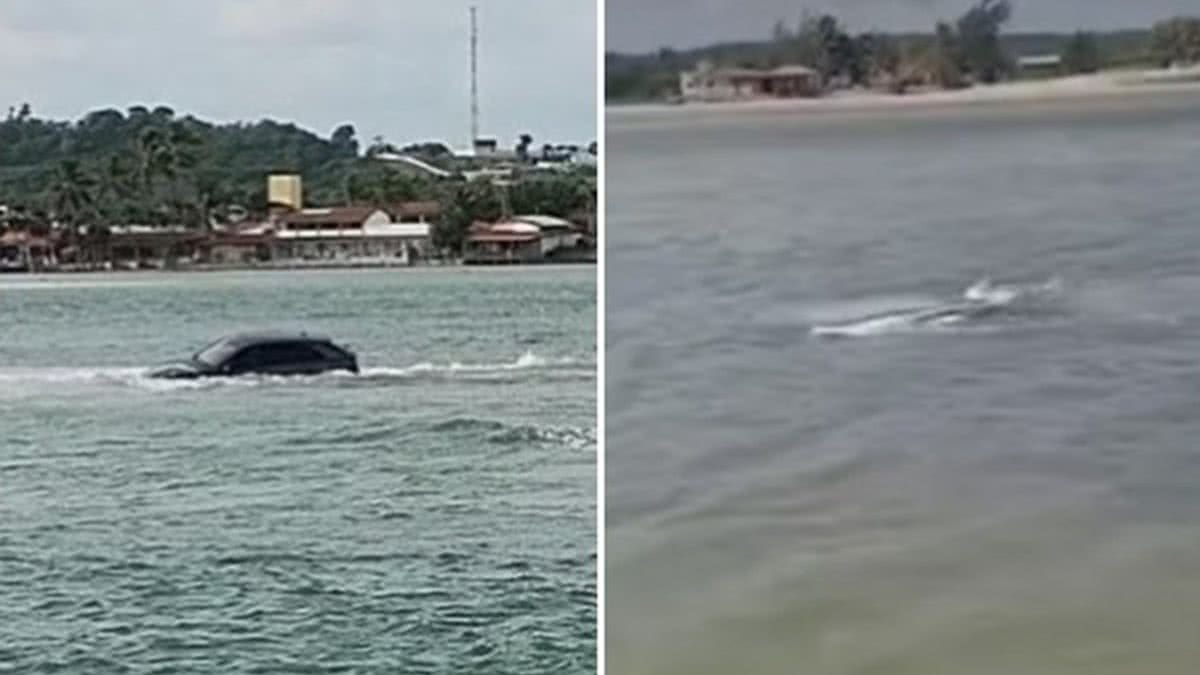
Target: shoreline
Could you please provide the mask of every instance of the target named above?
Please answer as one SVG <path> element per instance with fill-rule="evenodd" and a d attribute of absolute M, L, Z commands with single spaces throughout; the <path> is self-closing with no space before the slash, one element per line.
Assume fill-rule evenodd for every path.
<path fill-rule="evenodd" d="M 88 269 L 65 269 L 7 270 L 0 273 L 0 286 L 7 279 L 96 275 L 94 276 L 119 275 L 135 276 L 148 275 L 212 274 L 230 272 L 294 272 L 355 271 L 415 271 L 428 270 L 516 269 L 597 266 L 596 260 L 557 260 L 551 261 L 504 264 L 465 264 L 457 261 L 439 264 L 394 265 L 343 263 L 313 265 L 293 264 L 267 265 L 191 265 L 176 267 Z"/>
<path fill-rule="evenodd" d="M 873 113 L 886 114 L 896 112 L 1022 104 L 1082 102 L 1090 100 L 1118 98 L 1135 98 L 1168 93 L 1200 93 L 1200 65 L 1183 68 L 1152 70 L 1116 70 L 1044 80 L 1011 82 L 989 85 L 976 85 L 965 89 L 924 91 L 896 94 L 877 91 L 840 91 L 817 98 L 764 99 L 716 102 L 674 104 L 665 102 L 616 104 L 606 105 L 605 113 L 615 121 L 695 117 L 707 115 L 734 116 L 744 114 L 791 113 L 799 117 L 816 117 L 839 113 Z"/>

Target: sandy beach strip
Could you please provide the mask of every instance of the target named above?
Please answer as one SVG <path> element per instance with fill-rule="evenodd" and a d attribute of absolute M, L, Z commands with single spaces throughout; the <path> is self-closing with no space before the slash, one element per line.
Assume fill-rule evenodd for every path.
<path fill-rule="evenodd" d="M 915 92 L 900 95 L 874 91 L 840 91 L 818 98 L 770 99 L 725 102 L 676 104 L 660 103 L 613 105 L 606 108 L 606 114 L 615 122 L 648 122 L 711 116 L 726 118 L 737 115 L 768 116 L 824 117 L 829 113 L 878 115 L 910 110 L 923 112 L 932 110 L 1001 105 L 1076 103 L 1090 99 L 1129 98 L 1135 102 L 1140 97 L 1171 92 L 1200 93 L 1200 65 L 1191 67 L 1157 70 L 1125 70 L 1034 81 L 1009 82 L 992 85 L 980 85 L 958 90 L 938 90 Z"/>

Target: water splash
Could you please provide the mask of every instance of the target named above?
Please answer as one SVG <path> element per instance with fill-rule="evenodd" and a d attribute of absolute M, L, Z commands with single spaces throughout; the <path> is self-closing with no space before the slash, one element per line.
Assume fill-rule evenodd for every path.
<path fill-rule="evenodd" d="M 998 284 L 987 278 L 980 279 L 964 290 L 960 301 L 934 303 L 894 310 L 827 324 L 815 324 L 810 327 L 810 334 L 816 337 L 835 338 L 850 338 L 922 332 L 963 330 L 967 327 L 978 330 L 990 321 L 1036 316 L 1047 309 L 1047 302 L 1059 296 L 1062 290 L 1062 280 L 1056 277 L 1041 283 L 1029 284 L 1012 283 Z"/>
<path fill-rule="evenodd" d="M 973 284 L 964 291 L 963 296 L 966 301 L 1003 305 L 1007 305 L 1025 298 L 1041 297 L 1062 292 L 1062 280 L 1058 277 L 1054 277 L 1041 284 L 996 284 L 989 278 L 985 277 Z"/>
<path fill-rule="evenodd" d="M 69 390 L 72 385 L 114 386 L 135 388 L 159 392 L 180 391 L 226 387 L 291 386 L 317 386 L 322 385 L 349 386 L 449 379 L 484 378 L 494 375 L 544 371 L 586 366 L 571 357 L 546 357 L 527 351 L 511 361 L 470 363 L 455 361 L 446 363 L 424 362 L 402 367 L 379 366 L 365 368 L 358 374 L 334 372 L 310 376 L 285 376 L 255 375 L 174 380 L 148 377 L 146 367 L 50 367 L 0 368 L 0 391 L 58 387 Z"/>
<path fill-rule="evenodd" d="M 363 369 L 362 374 L 367 376 L 408 375 L 419 373 L 436 373 L 440 372 L 451 373 L 477 373 L 498 372 L 567 366 L 575 364 L 575 360 L 568 357 L 558 358 L 548 358 L 540 356 L 531 351 L 527 351 L 512 362 L 490 363 L 464 363 L 456 361 L 444 364 L 425 362 L 402 368 L 390 368 L 384 367 Z"/>

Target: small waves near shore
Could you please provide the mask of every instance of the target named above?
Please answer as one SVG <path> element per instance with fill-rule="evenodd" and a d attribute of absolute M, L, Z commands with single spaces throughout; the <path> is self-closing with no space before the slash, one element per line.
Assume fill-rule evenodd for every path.
<path fill-rule="evenodd" d="M 596 362 L 594 271 L 579 269 L 489 271 L 149 274 L 141 280 L 93 275 L 46 285 L 0 285 L 0 316 L 12 316 L 0 349 L 0 671 L 86 674 L 112 672 L 592 673 L 596 667 Z M 147 378 L 149 367 L 184 356 L 218 335 L 263 326 L 295 327 L 327 334 L 357 351 L 363 371 L 303 377 L 239 377 L 178 381 Z"/>

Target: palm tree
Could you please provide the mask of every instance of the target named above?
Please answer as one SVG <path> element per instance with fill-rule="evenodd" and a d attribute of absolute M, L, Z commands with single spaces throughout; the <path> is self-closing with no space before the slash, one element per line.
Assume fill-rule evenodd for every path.
<path fill-rule="evenodd" d="M 77 222 L 86 215 L 94 203 L 95 177 L 83 168 L 78 160 L 66 159 L 61 162 L 56 170 L 55 181 L 51 191 L 55 213 L 69 222 Z"/>
<path fill-rule="evenodd" d="M 160 178 L 166 182 L 166 194 L 154 211 L 160 214 L 162 219 L 168 220 L 174 215 L 179 218 L 183 210 L 180 206 L 184 201 L 180 195 L 179 178 L 196 166 L 198 149 L 202 141 L 181 122 L 174 122 L 167 126 L 156 125 L 145 128 L 138 139 L 139 179 L 148 196 L 153 195 L 156 179 Z"/>
<path fill-rule="evenodd" d="M 131 219 L 137 205 L 133 203 L 138 192 L 137 166 L 131 166 L 124 158 L 128 156 L 120 152 L 110 155 L 104 164 L 99 179 L 99 186 L 97 192 L 97 202 L 103 211 L 104 219 L 111 224 L 116 221 Z"/>
<path fill-rule="evenodd" d="M 517 157 L 522 161 L 526 161 L 529 158 L 528 151 L 534 140 L 532 134 L 524 133 L 519 136 L 519 142 L 516 148 Z"/>
<path fill-rule="evenodd" d="M 443 205 L 441 218 L 433 230 L 434 245 L 444 251 L 449 250 L 460 251 L 469 229 L 475 221 L 493 222 L 503 216 L 504 206 L 500 189 L 488 179 L 476 179 L 471 181 L 448 184 L 444 189 L 441 201 Z"/>
<path fill-rule="evenodd" d="M 85 170 L 77 160 L 68 159 L 62 161 L 56 169 L 53 185 L 51 189 L 52 208 L 58 220 L 66 227 L 71 247 L 77 249 L 79 230 L 85 220 L 91 216 L 95 201 L 96 179 L 91 173 Z"/>
<path fill-rule="evenodd" d="M 211 218 L 214 211 L 230 202 L 230 190 L 228 184 L 220 180 L 218 176 L 211 173 L 197 175 L 195 182 L 194 202 L 191 207 L 196 211 L 200 229 L 206 232 L 211 229 Z"/>
<path fill-rule="evenodd" d="M 175 122 L 169 128 L 167 136 L 171 151 L 170 156 L 170 170 L 174 175 L 194 169 L 198 162 L 198 154 L 203 143 L 202 139 L 190 128 L 184 122 Z"/>
<path fill-rule="evenodd" d="M 1200 61 L 1200 17 L 1184 17 L 1180 16 L 1154 24 L 1152 30 L 1152 53 L 1157 57 L 1164 67 L 1176 62 L 1186 64 Z"/>
<path fill-rule="evenodd" d="M 141 185 L 147 192 L 151 191 L 155 177 L 169 164 L 168 158 L 170 154 L 169 140 L 163 129 L 157 126 L 152 126 L 144 129 L 137 139 L 137 147 L 138 167 L 137 178 Z"/>

